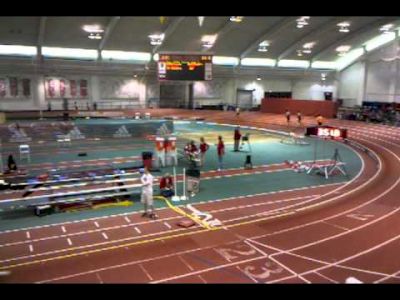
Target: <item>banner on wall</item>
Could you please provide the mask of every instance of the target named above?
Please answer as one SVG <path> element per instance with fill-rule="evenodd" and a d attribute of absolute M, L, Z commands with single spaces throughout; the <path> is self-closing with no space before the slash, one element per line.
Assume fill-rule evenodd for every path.
<path fill-rule="evenodd" d="M 49 77 L 45 79 L 45 95 L 47 99 L 60 99 L 64 98 L 71 99 L 87 99 L 89 96 L 88 79 L 77 79 L 67 78 L 53 77 Z"/>
<path fill-rule="evenodd" d="M 18 77 L 14 76 L 10 77 L 4 76 L 6 77 L 0 77 L 0 99 L 25 99 L 31 97 L 31 79 L 27 78 Z"/>

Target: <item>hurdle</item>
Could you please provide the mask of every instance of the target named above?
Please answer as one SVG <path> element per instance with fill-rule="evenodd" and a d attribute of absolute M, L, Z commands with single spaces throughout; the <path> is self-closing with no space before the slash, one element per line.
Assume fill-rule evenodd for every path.
<path fill-rule="evenodd" d="M 173 195 L 171 199 L 173 202 L 177 202 L 180 201 L 180 197 L 178 195 L 177 182 L 176 169 L 174 166 L 173 170 L 174 180 L 175 193 L 174 196 Z"/>

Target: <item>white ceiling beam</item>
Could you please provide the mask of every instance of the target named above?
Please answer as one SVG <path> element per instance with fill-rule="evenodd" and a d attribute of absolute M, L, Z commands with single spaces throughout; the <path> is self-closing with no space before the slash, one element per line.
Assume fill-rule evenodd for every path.
<path fill-rule="evenodd" d="M 324 54 L 329 51 L 339 46 L 350 42 L 353 38 L 376 29 L 376 35 L 380 34 L 379 33 L 379 27 L 388 23 L 390 23 L 400 19 L 397 17 L 382 17 L 382 18 L 376 21 L 361 27 L 360 29 L 352 31 L 349 33 L 345 34 L 343 38 L 339 39 L 335 39 L 333 43 L 331 43 L 312 56 L 310 60 L 314 61 L 318 59 Z"/>
<path fill-rule="evenodd" d="M 340 18 L 335 18 L 319 26 L 315 29 L 303 35 L 298 39 L 295 41 L 287 48 L 281 53 L 278 56 L 278 60 L 284 59 L 286 57 L 299 48 L 299 47 L 302 48 L 303 44 L 307 43 L 308 42 L 312 42 L 311 38 L 314 36 L 320 35 L 324 32 L 332 29 L 332 27 L 336 26 L 338 22 L 342 21 L 344 17 L 338 17 Z"/>
<path fill-rule="evenodd" d="M 298 17 L 284 17 L 283 20 L 279 21 L 271 27 L 250 44 L 246 46 L 246 48 L 241 52 L 240 57 L 241 59 L 245 57 L 250 54 L 253 50 L 259 46 L 259 44 L 265 40 L 269 39 L 278 32 L 295 21 Z"/>
<path fill-rule="evenodd" d="M 168 25 L 164 32 L 164 38 L 163 43 L 165 43 L 165 42 L 169 36 L 171 36 L 178 26 L 185 18 L 186 17 L 177 17 L 171 21 Z M 155 54 L 157 52 L 161 45 L 157 45 L 153 48 L 152 53 L 153 54 Z"/>
<path fill-rule="evenodd" d="M 105 30 L 104 35 L 99 44 L 98 50 L 100 51 L 104 49 L 106 43 L 109 39 L 115 27 L 119 21 L 121 17 L 117 16 L 111 18 Z"/>
<path fill-rule="evenodd" d="M 39 31 L 38 35 L 37 46 L 40 47 L 43 45 L 45 33 L 47 17 L 42 17 L 40 18 L 39 27 Z"/>

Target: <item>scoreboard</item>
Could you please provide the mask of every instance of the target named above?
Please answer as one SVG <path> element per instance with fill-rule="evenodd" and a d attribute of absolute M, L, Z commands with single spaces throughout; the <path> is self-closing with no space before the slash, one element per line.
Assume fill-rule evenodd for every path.
<path fill-rule="evenodd" d="M 313 127 L 308 127 L 306 131 L 306 135 L 309 136 L 311 135 L 316 136 L 321 138 L 340 139 L 346 139 L 347 137 L 347 129 L 334 127 L 330 126 L 317 126 Z"/>
<path fill-rule="evenodd" d="M 212 80 L 212 55 L 198 54 L 161 54 L 160 52 L 158 63 L 158 77 L 160 81 L 170 80 L 187 81 L 199 81 Z"/>

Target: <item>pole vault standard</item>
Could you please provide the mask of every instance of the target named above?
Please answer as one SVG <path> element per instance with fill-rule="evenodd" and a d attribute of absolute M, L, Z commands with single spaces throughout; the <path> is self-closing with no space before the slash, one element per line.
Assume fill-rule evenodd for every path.
<path fill-rule="evenodd" d="M 178 195 L 177 180 L 176 169 L 177 168 L 173 167 L 174 181 L 175 192 L 174 196 L 172 196 L 171 200 L 175 202 L 177 202 L 181 199 L 180 198 Z"/>

